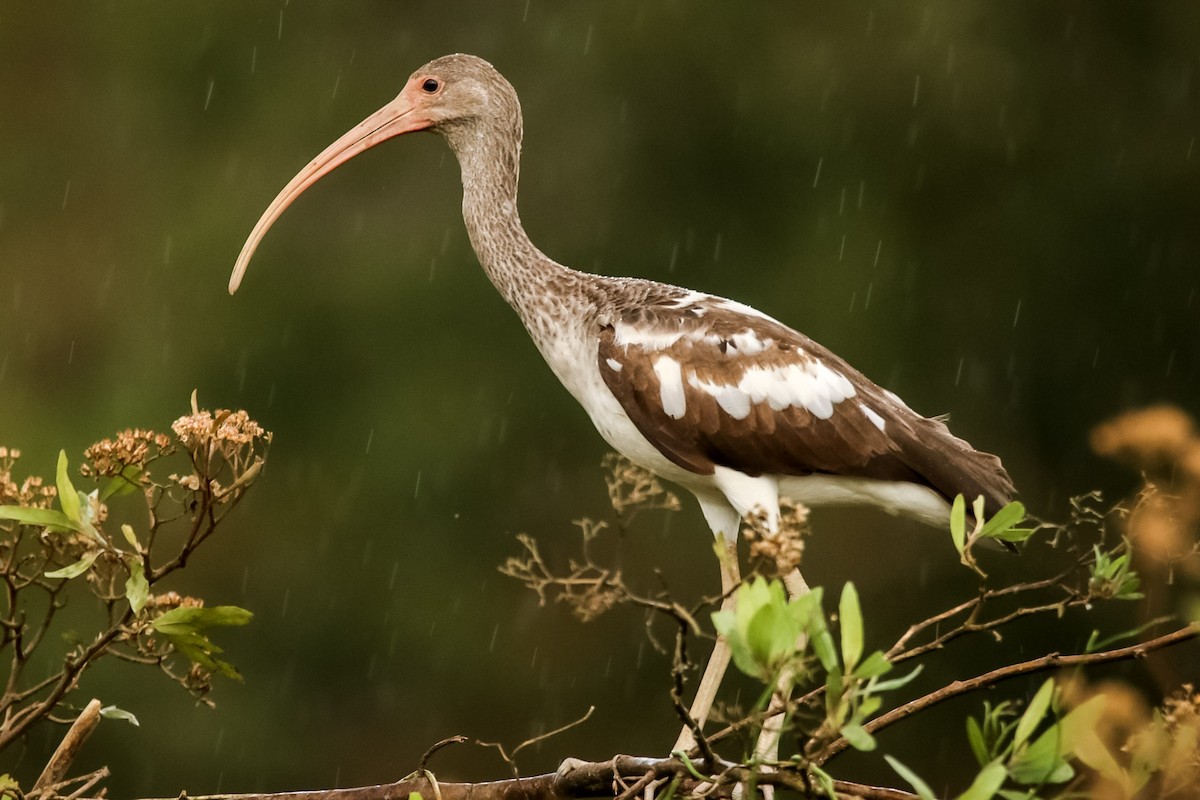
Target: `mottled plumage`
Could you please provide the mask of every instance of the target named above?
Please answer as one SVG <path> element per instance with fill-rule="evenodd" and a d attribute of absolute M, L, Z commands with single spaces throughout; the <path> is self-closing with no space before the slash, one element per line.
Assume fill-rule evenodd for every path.
<path fill-rule="evenodd" d="M 762 511 L 775 526 L 780 493 L 814 505 L 866 503 L 935 524 L 946 524 L 950 497 L 983 495 L 992 511 L 1011 499 L 1013 485 L 997 459 L 952 436 L 942 422 L 922 417 L 817 343 L 749 307 L 727 300 L 645 280 L 603 277 L 571 270 L 549 259 L 528 240 L 516 207 L 522 125 L 519 102 L 511 85 L 485 61 L 469 55 L 450 55 L 431 62 L 413 74 L 398 97 L 333 143 L 288 183 L 263 214 L 243 248 L 229 284 L 235 292 L 258 242 L 286 207 L 310 185 L 348 159 L 391 137 L 427 129 L 442 135 L 456 154 L 462 170 L 464 220 L 473 246 L 488 277 L 520 317 L 551 369 L 585 409 L 605 441 L 635 462 L 692 490 L 713 533 L 724 539 L 729 557 L 722 559 L 722 586 L 729 605 L 738 573 L 734 543 L 742 515 Z M 702 725 L 730 655 L 722 639 L 715 650 L 693 705 L 692 714 Z M 787 580 L 791 592 L 805 589 L 796 572 Z M 690 746 L 687 728 L 678 746 Z"/>

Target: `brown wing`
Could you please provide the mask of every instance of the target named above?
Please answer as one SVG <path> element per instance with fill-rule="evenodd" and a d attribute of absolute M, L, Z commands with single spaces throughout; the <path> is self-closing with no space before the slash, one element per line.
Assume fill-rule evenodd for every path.
<path fill-rule="evenodd" d="M 930 486 L 945 497 L 985 495 L 990 514 L 1012 498 L 1013 487 L 999 460 L 952 436 L 942 422 L 920 416 L 823 347 L 778 322 L 731 301 L 693 295 L 682 300 L 630 311 L 602 330 L 597 362 L 605 381 L 641 433 L 671 461 L 690 471 L 709 475 L 716 464 L 751 474 L 803 475 L 816 473 L 913 482 Z"/>

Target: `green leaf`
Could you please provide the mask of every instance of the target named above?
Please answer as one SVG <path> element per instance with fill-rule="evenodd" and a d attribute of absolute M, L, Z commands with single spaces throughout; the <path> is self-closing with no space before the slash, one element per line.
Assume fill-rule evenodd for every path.
<path fill-rule="evenodd" d="M 1052 678 L 1044 682 L 1028 705 L 1019 721 L 1014 734 L 1013 743 L 1014 747 L 1018 747 L 1027 740 L 1044 717 L 1049 707 L 1054 694 L 1054 682 Z"/>
<path fill-rule="evenodd" d="M 863 621 L 857 592 L 852 582 L 847 582 L 844 586 L 839 605 L 839 615 L 841 634 L 841 643 L 844 671 L 850 674 L 863 654 Z"/>
<path fill-rule="evenodd" d="M 869 679 L 878 677 L 891 671 L 893 665 L 891 663 L 882 652 L 877 650 L 873 652 L 859 665 L 855 671 L 855 675 L 862 679 Z"/>
<path fill-rule="evenodd" d="M 8 774 L 0 775 L 0 800 L 16 800 L 17 797 L 25 797 L 21 792 L 18 782 Z"/>
<path fill-rule="evenodd" d="M 987 764 L 978 774 L 970 787 L 959 796 L 957 800 L 991 800 L 1004 782 L 1007 776 L 1007 772 L 1002 762 L 998 759 Z"/>
<path fill-rule="evenodd" d="M 141 487 L 140 479 L 142 472 L 142 468 L 135 464 L 126 464 L 119 473 L 110 479 L 98 498 L 103 502 L 113 497 L 117 497 L 133 493 Z"/>
<path fill-rule="evenodd" d="M 130 574 L 125 584 L 126 597 L 134 614 L 140 614 L 149 596 L 150 587 L 144 572 L 144 567 L 141 557 L 134 555 L 129 555 L 126 560 Z"/>
<path fill-rule="evenodd" d="M 968 717 L 966 721 L 967 738 L 972 751 L 981 766 L 988 764 L 990 754 L 985 741 L 982 730 L 974 717 Z"/>
<path fill-rule="evenodd" d="M 848 723 L 841 728 L 840 733 L 856 750 L 866 752 L 873 751 L 876 747 L 876 739 L 858 723 Z"/>
<path fill-rule="evenodd" d="M 823 594 L 821 587 L 814 587 L 806 598 L 812 598 L 808 601 L 809 613 L 805 625 L 805 630 L 814 653 L 826 671 L 839 669 L 837 652 L 821 606 L 821 601 Z"/>
<path fill-rule="evenodd" d="M 58 510 L 15 506 L 0 506 L 0 518 L 14 521 L 27 525 L 35 525 L 67 530 L 80 531 L 80 525 L 66 516 L 63 512 Z"/>
<path fill-rule="evenodd" d="M 983 495 L 978 495 L 972 503 L 972 510 L 976 525 L 976 530 L 978 531 L 984 519 L 985 501 Z"/>
<path fill-rule="evenodd" d="M 87 553 L 78 561 L 72 564 L 53 571 L 44 572 L 44 577 L 52 579 L 71 579 L 83 574 L 89 569 L 98 557 L 100 553 L 99 551 L 92 551 Z"/>
<path fill-rule="evenodd" d="M 993 517 L 984 524 L 979 534 L 980 538 L 995 538 L 998 534 L 1010 530 L 1015 525 L 1024 519 L 1026 514 L 1024 505 L 1019 501 L 1012 501 L 999 510 Z"/>
<path fill-rule="evenodd" d="M 825 696 L 827 715 L 832 722 L 832 727 L 838 728 L 845 719 L 845 711 L 843 707 L 841 715 L 837 713 L 842 706 L 842 696 L 844 689 L 843 676 L 840 670 L 836 667 L 827 672 L 826 681 Z"/>
<path fill-rule="evenodd" d="M 917 665 L 911 672 L 906 675 L 896 678 L 883 681 L 874 682 L 869 686 L 871 693 L 879 693 L 893 690 L 902 687 L 917 677 L 922 671 L 924 665 Z"/>
<path fill-rule="evenodd" d="M 1022 543 L 1029 539 L 1032 534 L 1036 532 L 1036 528 L 1011 528 L 993 534 L 989 537 L 998 541 L 1014 543 Z"/>
<path fill-rule="evenodd" d="M 408 797 L 408 800 L 424 800 L 424 799 L 421 793 L 416 791 L 411 791 Z"/>
<path fill-rule="evenodd" d="M 78 493 L 71 481 L 68 472 L 68 466 L 67 457 L 64 450 L 60 450 L 57 465 L 56 482 L 60 506 L 65 516 L 78 526 L 82 524 L 82 511 Z"/>
<path fill-rule="evenodd" d="M 795 631 L 782 603 L 770 603 L 760 607 L 751 619 L 745 631 L 745 636 L 751 654 L 761 673 L 769 675 L 793 649 L 796 640 Z"/>
<path fill-rule="evenodd" d="M 221 652 L 206 637 L 200 636 L 205 646 L 198 645 L 193 641 L 185 642 L 179 640 L 175 637 L 169 636 L 178 651 L 194 663 L 211 672 L 223 675 L 231 679 L 241 682 L 243 678 L 233 665 L 213 656 L 212 652 Z"/>
<path fill-rule="evenodd" d="M 151 624 L 153 628 L 163 633 L 175 635 L 196 632 L 214 626 L 234 626 L 245 625 L 254 617 L 250 611 L 236 606 L 186 607 L 181 606 L 165 613 L 155 619 Z"/>
<path fill-rule="evenodd" d="M 910 769 L 893 757 L 889 755 L 884 755 L 885 760 L 904 780 L 910 784 L 921 800 L 936 800 L 934 793 L 928 785 Z"/>
<path fill-rule="evenodd" d="M 950 521 L 950 528 L 953 541 L 956 549 L 960 555 L 964 552 L 966 535 L 965 524 L 965 500 L 963 495 L 960 494 L 955 497 L 951 510 Z"/>
<path fill-rule="evenodd" d="M 1027 785 L 1045 783 L 1062 783 L 1071 779 L 1076 773 L 1064 757 L 1074 753 L 1078 745 L 1087 736 L 1093 736 L 1096 724 L 1103 710 L 1106 698 L 1102 695 L 1097 695 L 1074 709 L 1036 739 L 1023 751 L 1018 752 L 1009 765 L 1009 773 L 1014 780 Z"/>
<path fill-rule="evenodd" d="M 125 721 L 136 727 L 140 727 L 140 724 L 136 716 L 130 712 L 113 705 L 102 707 L 99 713 L 104 718 Z"/>
<path fill-rule="evenodd" d="M 137 550 L 140 551 L 140 544 L 137 539 L 134 529 L 128 524 L 121 524 L 121 530 L 127 542 Z"/>

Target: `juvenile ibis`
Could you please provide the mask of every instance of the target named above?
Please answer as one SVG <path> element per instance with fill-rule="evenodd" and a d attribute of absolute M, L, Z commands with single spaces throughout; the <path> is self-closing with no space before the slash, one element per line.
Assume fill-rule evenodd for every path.
<path fill-rule="evenodd" d="M 606 442 L 633 462 L 693 492 L 714 535 L 724 543 L 730 557 L 721 559 L 722 586 L 728 606 L 739 575 L 735 544 L 741 520 L 749 513 L 765 514 L 768 529 L 777 525 L 780 495 L 811 506 L 865 504 L 941 527 L 949 522 L 949 500 L 961 493 L 971 500 L 982 494 L 989 516 L 1011 499 L 1014 487 L 998 459 L 953 436 L 942 421 L 917 414 L 892 392 L 882 389 L 828 349 L 769 316 L 732 300 L 648 280 L 595 275 L 567 268 L 545 255 L 532 243 L 521 225 L 517 204 L 522 118 L 516 90 L 488 62 L 460 53 L 433 60 L 412 74 L 399 95 L 326 148 L 290 181 L 261 216 L 239 255 L 228 288 L 237 291 L 256 247 L 272 223 L 309 186 L 351 158 L 394 136 L 427 129 L 444 137 L 461 165 L 464 222 L 480 264 L 502 296 L 516 311 L 551 370 L 585 410 Z M 718 640 L 693 702 L 692 717 L 703 725 L 730 656 L 726 644 Z M 793 593 L 805 589 L 797 572 L 788 583 Z M 686 731 L 677 745 L 692 744 Z"/>

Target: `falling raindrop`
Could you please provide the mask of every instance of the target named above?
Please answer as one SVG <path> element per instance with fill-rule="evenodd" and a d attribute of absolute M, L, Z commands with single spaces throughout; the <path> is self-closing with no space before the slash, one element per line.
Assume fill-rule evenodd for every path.
<path fill-rule="evenodd" d="M 816 168 L 812 185 L 814 189 L 817 187 L 823 163 L 823 157 L 819 157 Z"/>
<path fill-rule="evenodd" d="M 210 105 L 214 90 L 215 84 L 215 79 L 210 78 L 207 88 L 206 95 L 203 106 L 203 110 L 207 111 Z"/>
<path fill-rule="evenodd" d="M 1017 326 L 1021 309 L 1021 305 L 1022 303 L 1021 299 L 1018 299 L 1015 310 L 1014 317 L 1012 325 L 1014 328 Z"/>
<path fill-rule="evenodd" d="M 71 186 L 71 182 L 72 181 L 68 180 L 65 185 L 64 192 L 61 205 L 61 209 L 64 210 L 66 209 L 69 197 Z"/>
<path fill-rule="evenodd" d="M 494 627 L 493 631 L 489 645 L 489 652 L 493 652 L 497 641 L 499 626 L 498 622 Z"/>
<path fill-rule="evenodd" d="M 368 455 L 370 453 L 373 440 L 374 432 L 375 432 L 373 427 L 369 432 L 366 443 L 364 455 Z"/>

